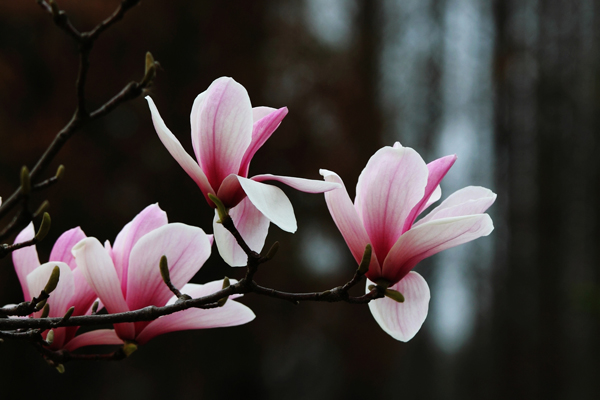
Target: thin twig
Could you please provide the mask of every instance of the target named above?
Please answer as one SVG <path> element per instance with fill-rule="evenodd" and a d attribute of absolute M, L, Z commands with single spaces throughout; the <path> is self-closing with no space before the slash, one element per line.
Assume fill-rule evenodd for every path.
<path fill-rule="evenodd" d="M 81 32 L 75 28 L 65 12 L 59 9 L 55 2 L 49 2 L 45 0 L 36 0 L 40 7 L 52 16 L 55 24 L 76 41 L 79 47 L 79 69 L 76 84 L 76 91 L 77 107 L 70 120 L 57 134 L 52 142 L 39 159 L 31 171 L 31 180 L 35 179 L 47 168 L 70 137 L 89 121 L 103 117 L 122 103 L 140 96 L 152 82 L 130 82 L 116 95 L 92 113 L 87 112 L 86 105 L 85 87 L 89 65 L 89 55 L 94 43 L 102 33 L 122 18 L 129 9 L 138 4 L 141 0 L 123 0 L 113 13 L 89 32 Z M 23 228 L 31 219 L 32 215 L 25 210 L 18 213 L 5 228 L 0 231 L 0 241 L 4 240 L 16 231 Z M 6 199 L 0 207 L 0 219 L 4 217 L 20 203 L 26 204 L 27 200 L 20 186 L 13 194 Z M 51 178 L 32 187 L 40 189 L 53 182 Z"/>

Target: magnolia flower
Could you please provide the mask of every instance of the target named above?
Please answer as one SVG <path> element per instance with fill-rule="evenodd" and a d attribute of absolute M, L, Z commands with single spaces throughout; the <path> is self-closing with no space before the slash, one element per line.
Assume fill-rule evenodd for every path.
<path fill-rule="evenodd" d="M 139 309 L 149 306 L 164 306 L 177 300 L 162 279 L 159 268 L 160 259 L 164 254 L 168 260 L 171 280 L 174 286 L 192 297 L 199 297 L 215 292 L 221 288 L 222 282 L 212 282 L 206 285 L 186 284 L 196 273 L 208 258 L 211 251 L 212 237 L 199 228 L 179 223 L 168 223 L 166 213 L 155 204 L 147 207 L 122 229 L 112 246 L 107 242 L 104 248 L 96 238 L 87 238 L 79 242 L 73 249 L 73 254 L 87 281 L 96 293 L 109 313 L 120 313 Z M 141 344 L 160 334 L 179 330 L 200 329 L 240 325 L 252 320 L 255 316 L 249 308 L 235 301 L 227 301 L 223 307 L 208 310 L 200 309 L 189 309 L 161 317 L 153 321 L 145 321 L 114 324 L 115 330 L 119 338 Z"/>
<path fill-rule="evenodd" d="M 170 153 L 200 188 L 210 206 L 216 207 L 208 194 L 216 196 L 227 208 L 231 208 L 230 215 L 244 239 L 253 250 L 260 251 L 264 245 L 270 221 L 285 231 L 293 233 L 298 228 L 291 203 L 282 190 L 275 186 L 262 183 L 269 180 L 278 181 L 301 191 L 312 193 L 321 193 L 339 187 L 334 183 L 266 174 L 248 178 L 249 165 L 254 155 L 277 128 L 288 111 L 286 107 L 278 109 L 267 107 L 252 107 L 246 89 L 231 78 L 221 77 L 214 81 L 206 91 L 198 95 L 194 102 L 191 113 L 191 129 L 192 143 L 197 162 L 189 155 L 164 123 L 152 99 L 147 97 L 154 125 L 160 139 Z M 233 266 L 246 266 L 247 257 L 230 233 L 220 223 L 216 209 L 213 225 L 215 238 L 220 254 L 227 263 Z"/>
<path fill-rule="evenodd" d="M 423 218 L 416 222 L 417 215 L 441 197 L 440 182 L 456 160 L 456 155 L 443 157 L 427 164 L 414 149 L 403 147 L 397 141 L 394 146 L 381 148 L 371 157 L 358 180 L 354 205 L 350 199 L 345 187 L 326 193 L 325 197 L 330 212 L 357 262 L 361 260 L 366 245 L 371 243 L 372 253 L 367 278 L 367 287 L 374 282 L 385 287 L 398 291 L 404 295 L 405 301 L 400 303 L 386 297 L 369 302 L 370 309 L 375 319 L 384 330 L 397 340 L 408 341 L 417 333 L 426 318 L 430 296 L 428 285 L 420 275 L 412 270 L 420 261 L 443 250 L 465 243 L 489 234 L 493 229 L 491 218 L 483 212 L 492 205 L 497 195 L 485 188 L 469 186 L 455 192 Z M 343 184 L 341 178 L 333 172 L 321 169 L 320 173 L 326 181 Z"/>
<path fill-rule="evenodd" d="M 12 255 L 15 269 L 23 291 L 25 301 L 31 301 L 33 297 L 38 296 L 44 288 L 55 266 L 60 267 L 60 277 L 56 289 L 51 293 L 47 303 L 49 307 L 49 317 L 63 317 L 70 307 L 74 307 L 73 316 L 91 314 L 91 307 L 97 296 L 87 283 L 70 251 L 75 244 L 86 237 L 83 231 L 78 227 L 63 233 L 54 244 L 50 256 L 50 262 L 40 265 L 39 259 L 35 246 L 30 246 L 14 251 Z M 117 344 L 123 343 L 111 329 L 96 330 L 75 336 L 78 326 L 54 328 L 54 338 L 50 348 L 54 350 L 65 349 L 71 351 L 86 345 Z M 29 224 L 15 239 L 16 244 L 33 239 L 35 234 L 33 224 Z M 41 315 L 41 311 L 33 314 L 36 318 Z M 48 331 L 42 333 L 45 339 Z"/>

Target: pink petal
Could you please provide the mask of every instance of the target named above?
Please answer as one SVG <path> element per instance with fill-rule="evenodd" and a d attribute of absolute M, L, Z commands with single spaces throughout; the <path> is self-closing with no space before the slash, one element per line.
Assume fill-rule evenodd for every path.
<path fill-rule="evenodd" d="M 238 179 L 238 175 L 232 174 L 225 178 L 218 190 L 217 195 L 219 199 L 224 205 L 225 207 L 230 208 L 234 207 L 247 196 L 243 190 L 240 184 Z"/>
<path fill-rule="evenodd" d="M 430 298 L 430 291 L 426 282 L 418 273 L 412 271 L 397 283 L 389 288 L 398 291 L 404 295 L 405 300 L 402 304 L 386 297 L 369 302 L 369 307 L 373 316 L 382 329 L 396 340 L 405 342 L 413 338 L 420 329 L 428 313 L 428 306 Z M 367 287 L 373 282 L 367 281 Z"/>
<path fill-rule="evenodd" d="M 256 317 L 250 308 L 242 304 L 229 299 L 223 307 L 211 309 L 189 309 L 176 313 L 161 317 L 149 323 L 136 338 L 137 342 L 142 345 L 148 342 L 152 338 L 165 333 L 176 331 L 196 329 L 206 329 L 220 327 L 225 327 L 241 325 L 251 321 Z"/>
<path fill-rule="evenodd" d="M 442 192 L 441 187 L 438 185 L 434 190 L 432 194 L 425 205 L 426 206 L 422 209 L 424 210 L 426 209 L 434 203 L 441 199 Z"/>
<path fill-rule="evenodd" d="M 257 107 L 253 107 L 252 110 L 253 120 L 253 124 L 270 114 L 278 110 L 276 109 L 271 107 L 263 106 L 259 106 Z"/>
<path fill-rule="evenodd" d="M 206 99 L 206 95 L 209 90 L 205 90 L 205 91 L 201 93 L 195 98 L 190 115 L 191 135 L 192 144 L 194 151 L 195 155 L 199 165 L 201 165 L 201 152 L 200 135 L 196 133 L 200 132 L 200 119 L 201 109 Z"/>
<path fill-rule="evenodd" d="M 252 177 L 251 179 L 257 182 L 272 181 L 278 181 L 297 190 L 308 193 L 324 193 L 341 187 L 340 184 L 333 182 L 326 182 L 319 180 L 314 180 L 302 178 L 290 177 L 267 174 L 262 174 Z"/>
<path fill-rule="evenodd" d="M 325 199 L 330 213 L 336 225 L 340 231 L 357 263 L 361 262 L 366 245 L 371 242 L 364 227 L 341 179 L 336 173 L 325 169 L 321 169 L 320 173 L 327 182 L 338 183 L 340 188 L 325 193 Z M 381 272 L 381 269 L 374 251 L 373 251 L 369 271 L 369 275 L 376 279 Z"/>
<path fill-rule="evenodd" d="M 249 179 L 237 176 L 242 188 L 254 206 L 272 222 L 278 226 L 283 230 L 292 233 L 296 231 L 297 226 L 293 208 L 289 200 L 282 190 L 275 186 L 265 184 Z"/>
<path fill-rule="evenodd" d="M 73 276 L 72 272 L 68 265 L 62 262 L 48 262 L 40 266 L 27 275 L 27 282 L 30 293 L 34 296 L 38 296 L 45 287 L 50 277 L 54 267 L 58 266 L 60 270 L 60 275 L 58 284 L 55 290 L 51 293 L 47 303 L 50 307 L 49 317 L 62 317 L 72 304 L 72 298 L 75 290 Z"/>
<path fill-rule="evenodd" d="M 170 291 L 162 279 L 159 268 L 160 258 L 165 254 L 168 261 L 171 281 L 175 287 L 180 288 L 192 278 L 210 256 L 211 248 L 211 243 L 208 236 L 199 228 L 179 223 L 171 223 L 149 233 L 140 239 L 131 252 L 127 295 L 126 299 L 129 309 L 136 310 L 150 305 L 163 306 L 172 295 Z"/>
<path fill-rule="evenodd" d="M 251 249 L 257 252 L 261 251 L 265 242 L 270 222 L 252 203 L 247 197 L 235 207 L 230 209 L 229 213 L 233 220 L 234 224 L 242 237 Z M 224 261 L 231 266 L 246 266 L 247 262 L 247 256 L 238 244 L 233 235 L 220 224 L 216 209 L 213 224 L 213 229 L 218 250 Z"/>
<path fill-rule="evenodd" d="M 114 330 L 110 329 L 98 329 L 81 334 L 75 337 L 66 344 L 63 348 L 68 351 L 73 351 L 81 347 L 95 345 L 118 345 L 123 344 L 123 340 L 119 338 Z"/>
<path fill-rule="evenodd" d="M 247 177 L 250 163 L 253 157 L 258 150 L 266 141 L 278 127 L 285 116 L 287 115 L 288 111 L 287 107 L 284 107 L 277 110 L 275 110 L 264 116 L 253 124 L 252 136 L 252 140 L 249 146 L 246 150 L 243 157 L 238 174 L 243 177 Z M 266 110 L 256 110 L 256 107 L 253 111 L 254 118 Z M 265 106 L 263 109 L 267 109 Z"/>
<path fill-rule="evenodd" d="M 121 290 L 121 286 L 115 268 L 111 259 L 102 245 L 96 238 L 88 237 L 73 247 L 72 252 L 76 259 L 78 266 L 90 286 L 98 296 L 109 313 L 117 313 L 130 311 Z M 117 333 L 121 338 L 129 340 L 135 338 L 134 323 L 121 323 L 114 325 Z"/>
<path fill-rule="evenodd" d="M 74 315 L 85 315 L 89 311 L 91 306 L 98 297 L 86 280 L 82 272 L 79 268 L 73 269 L 73 275 L 75 290 L 72 300 L 72 305 L 75 306 Z"/>
<path fill-rule="evenodd" d="M 208 89 L 197 110 L 193 110 L 198 114 L 196 125 L 192 127 L 192 136 L 197 136 L 196 142 L 200 144 L 199 153 L 199 162 L 213 188 L 218 188 L 223 180 L 229 175 L 238 173 L 242 159 L 252 139 L 252 109 L 248 93 L 244 87 L 231 78 L 222 77 L 214 81 Z"/>
<path fill-rule="evenodd" d="M 67 264 L 72 270 L 76 268 L 77 265 L 71 252 L 73 246 L 86 237 L 85 233 L 81 230 L 80 226 L 64 232 L 56 241 L 52 249 L 49 260 L 52 261 L 61 261 Z"/>
<path fill-rule="evenodd" d="M 209 193 L 216 194 L 211 186 L 205 174 L 197 163 L 185 150 L 177 138 L 170 132 L 160 115 L 152 99 L 148 96 L 146 96 L 150 109 L 155 129 L 160 139 L 163 144 L 188 175 L 191 177 L 201 190 L 209 204 L 212 204 L 207 195 Z"/>
<path fill-rule="evenodd" d="M 37 296 L 37 294 L 31 294 L 28 287 L 26 277 L 30 273 L 35 269 L 40 266 L 39 258 L 37 253 L 36 246 L 28 246 L 12 252 L 12 255 L 14 267 L 23 291 L 25 301 L 30 301 L 33 296 Z M 24 230 L 20 232 L 15 239 L 15 243 L 21 243 L 33 239 L 35 232 L 33 223 L 30 223 Z"/>
<path fill-rule="evenodd" d="M 401 233 L 403 233 L 410 229 L 416 218 L 428 205 L 430 197 L 432 196 L 442 180 L 457 159 L 456 155 L 450 155 L 433 161 L 427 165 L 429 173 L 424 195 L 420 202 L 415 205 L 406 219 Z"/>
<path fill-rule="evenodd" d="M 383 277 L 393 283 L 397 282 L 405 276 L 420 261 L 443 250 L 451 248 L 489 234 L 493 229 L 492 219 L 486 214 L 439 219 L 427 222 L 415 227 L 403 234 L 390 251 L 383 265 Z"/>
<path fill-rule="evenodd" d="M 167 224 L 168 220 L 166 213 L 156 204 L 148 206 L 137 215 L 133 220 L 126 224 L 117 236 L 113 246 L 111 256 L 121 284 L 121 289 L 124 295 L 127 299 L 127 281 L 130 255 L 133 248 L 138 241 L 146 234 Z"/>
<path fill-rule="evenodd" d="M 359 177 L 356 193 L 355 206 L 358 213 L 372 242 L 373 249 L 379 260 L 383 260 L 391 248 L 400 236 L 405 222 L 412 210 L 423 198 L 428 176 L 428 169 L 421 157 L 414 149 L 402 147 L 398 143 L 393 147 L 385 147 L 377 151 L 370 159 Z"/>
<path fill-rule="evenodd" d="M 494 202 L 496 198 L 496 194 L 486 188 L 475 186 L 469 186 L 455 192 L 434 209 L 427 215 L 414 225 L 419 225 L 432 220 L 444 218 L 468 215 L 480 214 L 486 211 Z"/>

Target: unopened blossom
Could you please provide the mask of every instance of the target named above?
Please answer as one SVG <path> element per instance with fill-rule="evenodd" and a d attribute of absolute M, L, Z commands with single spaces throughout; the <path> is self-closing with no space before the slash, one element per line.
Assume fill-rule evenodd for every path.
<path fill-rule="evenodd" d="M 73 254 L 87 281 L 97 294 L 107 311 L 111 314 L 137 310 L 149 306 L 162 307 L 177 300 L 162 279 L 159 267 L 160 260 L 163 255 L 167 257 L 172 284 L 184 293 L 194 297 L 199 297 L 215 292 L 221 288 L 222 282 L 212 282 L 205 285 L 187 284 L 208 258 L 211 252 L 212 237 L 199 228 L 179 223 L 168 223 L 167 216 L 156 204 L 147 207 L 120 231 L 112 247 L 108 241 L 104 247 L 96 238 L 89 237 L 79 242 L 73 249 Z M 153 321 L 142 321 L 133 323 L 119 323 L 114 325 L 117 335 L 123 340 L 143 344 L 155 336 L 173 331 L 231 326 L 247 323 L 255 317 L 252 311 L 243 304 L 228 300 L 223 307 L 212 309 L 189 309 L 161 317 Z"/>
<path fill-rule="evenodd" d="M 386 297 L 369 302 L 369 307 L 375 319 L 384 330 L 397 340 L 408 341 L 417 333 L 426 318 L 430 296 L 428 285 L 420 275 L 412 270 L 420 261 L 441 251 L 487 235 L 493 230 L 492 219 L 483 212 L 494 203 L 496 195 L 487 188 L 470 186 L 455 192 L 427 215 L 416 222 L 416 218 L 430 205 L 441 198 L 440 182 L 456 160 L 456 155 L 443 157 L 427 164 L 415 150 L 401 146 L 398 142 L 392 147 L 385 147 L 379 150 L 371 157 L 358 180 L 354 204 L 344 187 L 324 194 L 332 217 L 358 263 L 361 259 L 366 246 L 371 243 L 372 253 L 367 278 L 367 287 L 374 282 L 385 287 L 398 291 L 404 295 L 405 301 L 400 303 Z M 328 170 L 321 170 L 324 180 L 344 184 L 338 175 Z"/>
<path fill-rule="evenodd" d="M 287 113 L 287 108 L 252 107 L 247 91 L 243 86 L 231 78 L 221 77 L 214 81 L 205 92 L 198 95 L 194 102 L 191 113 L 191 138 L 196 160 L 189 155 L 165 124 L 151 98 L 147 97 L 155 128 L 160 139 L 170 153 L 200 188 L 209 204 L 216 207 L 208 195 L 214 195 L 228 208 L 235 225 L 252 250 L 260 251 L 264 245 L 270 221 L 289 232 L 295 232 L 297 225 L 291 203 L 282 190 L 275 186 L 262 183 L 271 180 L 280 182 L 301 191 L 312 193 L 321 193 L 339 187 L 334 183 L 266 174 L 248 178 L 250 162 L 257 151 L 273 133 Z M 248 258 L 230 233 L 220 223 L 216 209 L 213 229 L 219 251 L 224 260 L 232 266 L 244 266 Z"/>
<path fill-rule="evenodd" d="M 12 253 L 14 267 L 22 288 L 25 301 L 30 301 L 41 293 L 47 283 L 52 271 L 57 265 L 60 269 L 60 277 L 56 289 L 51 293 L 47 303 L 49 307 L 49 317 L 63 317 L 70 307 L 75 307 L 72 315 L 77 316 L 90 314 L 92 305 L 98 296 L 87 283 L 71 253 L 73 246 L 87 236 L 78 226 L 63 233 L 54 244 L 48 262 L 41 265 L 35 246 L 30 246 L 17 250 Z M 115 344 L 123 343 L 112 329 L 101 329 L 92 331 L 76 336 L 78 326 L 54 328 L 54 339 L 49 347 L 54 350 L 65 349 L 71 351 L 86 345 Z M 33 224 L 29 224 L 15 239 L 15 243 L 21 243 L 32 239 L 35 235 Z M 39 311 L 31 316 L 38 317 L 43 313 Z M 42 334 L 46 337 L 48 330 Z"/>

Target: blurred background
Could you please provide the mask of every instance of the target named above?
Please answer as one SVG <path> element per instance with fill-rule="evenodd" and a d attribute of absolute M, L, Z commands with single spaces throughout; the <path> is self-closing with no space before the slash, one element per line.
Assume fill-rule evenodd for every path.
<path fill-rule="evenodd" d="M 377 399 L 597 399 L 600 392 L 600 216 L 595 205 L 600 189 L 598 147 L 600 92 L 600 9 L 594 0 L 294 0 L 144 2 L 100 38 L 93 50 L 87 92 L 91 108 L 102 104 L 131 80 L 142 79 L 145 52 L 150 50 L 163 68 L 150 92 L 167 124 L 190 152 L 189 114 L 194 98 L 219 76 L 232 76 L 246 87 L 254 105 L 287 106 L 290 114 L 253 160 L 250 174 L 269 173 L 319 179 L 318 168 L 334 169 L 344 179 L 352 198 L 359 173 L 375 150 L 398 141 L 419 151 L 426 161 L 455 152 L 459 159 L 442 184 L 443 197 L 466 185 L 487 186 L 499 195 L 490 211 L 496 227 L 492 235 L 433 257 L 416 267 L 432 287 L 431 311 L 421 331 L 408 344 L 395 341 L 380 329 L 366 307 L 347 304 L 291 304 L 254 295 L 242 299 L 258 316 L 251 324 L 234 328 L 174 333 L 156 338 L 125 361 L 110 363 L 69 363 L 63 376 L 47 365 L 31 346 L 13 341 L 0 345 L 0 387 L 5 397 L 113 399 Z M 65 230 L 79 225 L 90 236 L 113 241 L 122 226 L 149 204 L 158 202 L 171 219 L 211 230 L 212 214 L 199 189 L 165 150 L 155 134 L 145 100 L 131 101 L 77 133 L 64 147 L 46 175 L 50 176 L 59 164 L 67 166 L 64 180 L 37 196 L 50 201 L 53 226 L 48 238 L 38 246 L 41 261 L 46 261 L 53 241 Z M 7 198 L 18 186 L 21 165 L 33 165 L 74 110 L 77 54 L 73 41 L 32 1 L 0 2 L 0 195 Z M 261 284 L 288 291 L 321 291 L 346 282 L 357 268 L 327 211 L 323 197 L 285 189 L 295 208 L 299 229 L 293 236 L 272 225 L 266 246 L 279 239 L 281 253 L 255 276 Z M 119 2 L 113 0 L 59 1 L 79 29 L 88 30 L 110 14 Z M 0 304 L 19 302 L 23 297 L 9 257 L 0 260 Z M 244 271 L 225 266 L 216 251 L 193 281 L 199 283 L 225 276 L 241 278 Z"/>

